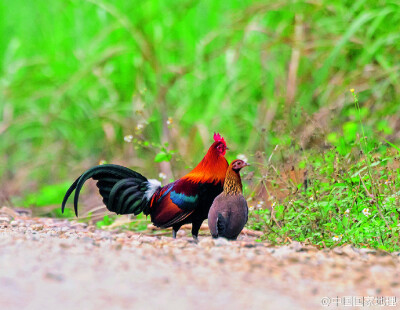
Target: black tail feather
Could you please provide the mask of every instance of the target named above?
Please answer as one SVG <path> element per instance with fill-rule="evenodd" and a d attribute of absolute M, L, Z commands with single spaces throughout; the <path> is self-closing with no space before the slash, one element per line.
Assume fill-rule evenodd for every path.
<path fill-rule="evenodd" d="M 62 213 L 64 213 L 65 206 L 67 201 L 69 197 L 75 189 L 80 178 L 79 176 L 79 178 L 74 181 L 74 182 L 67 191 L 63 199 L 62 206 Z M 75 209 L 75 213 L 77 217 L 77 209 Z"/>
<path fill-rule="evenodd" d="M 99 189 L 99 191 L 108 210 L 115 212 L 118 214 L 138 214 L 144 211 L 148 205 L 148 201 L 145 197 L 145 193 L 147 189 L 148 180 L 140 174 L 134 171 L 122 166 L 108 164 L 94 167 L 88 170 L 79 177 L 71 186 L 66 193 L 62 203 L 62 212 L 64 212 L 65 206 L 68 199 L 75 189 L 74 202 L 74 208 L 76 216 L 78 216 L 78 202 L 80 192 L 85 182 L 91 178 L 98 181 L 96 185 Z"/>
<path fill-rule="evenodd" d="M 223 236 L 225 235 L 226 225 L 226 220 L 221 213 L 218 213 L 217 227 L 217 231 L 219 236 Z"/>

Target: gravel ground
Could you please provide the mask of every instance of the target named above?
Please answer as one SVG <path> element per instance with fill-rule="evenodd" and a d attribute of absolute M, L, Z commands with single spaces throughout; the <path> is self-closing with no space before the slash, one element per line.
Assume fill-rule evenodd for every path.
<path fill-rule="evenodd" d="M 397 297 L 395 304 L 400 308 L 400 284 L 399 253 L 390 254 L 367 249 L 357 249 L 347 246 L 333 250 L 320 250 L 294 242 L 289 246 L 273 247 L 269 244 L 256 242 L 251 237 L 241 236 L 238 241 L 230 242 L 223 239 L 213 240 L 209 237 L 201 237 L 198 245 L 187 237 L 182 237 L 175 240 L 166 236 L 157 237 L 128 232 L 121 233 L 98 230 L 91 226 L 62 220 L 3 215 L 0 211 L 0 304 L 3 309 L 174 309 L 329 309 L 346 307 L 344 298 L 350 297 L 353 307 L 363 297 L 364 303 L 372 302 L 368 309 L 392 309 L 393 300 L 385 300 L 386 306 L 380 306 L 377 297 Z M 324 297 L 331 302 L 325 308 L 320 303 Z"/>

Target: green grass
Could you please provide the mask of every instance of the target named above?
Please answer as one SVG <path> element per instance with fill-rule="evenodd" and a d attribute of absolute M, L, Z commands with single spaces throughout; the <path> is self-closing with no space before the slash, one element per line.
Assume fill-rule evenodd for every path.
<path fill-rule="evenodd" d="M 269 218 L 269 211 L 260 210 L 252 225 L 261 229 L 275 229 L 268 239 L 296 238 L 329 246 L 333 235 L 343 235 L 341 242 L 365 243 L 375 247 L 388 247 L 388 225 L 395 236 L 394 209 L 398 202 L 383 203 L 398 191 L 397 183 L 381 184 L 385 177 L 397 179 L 395 173 L 377 168 L 395 159 L 386 150 L 399 144 L 400 104 L 399 90 L 400 48 L 399 37 L 400 9 L 398 1 L 357 0 L 353 1 L 319 1 L 281 0 L 275 1 L 149 0 L 137 2 L 101 0 L 17 1 L 0 2 L 0 152 L 2 159 L 0 166 L 0 203 L 32 206 L 60 204 L 58 196 L 65 183 L 71 181 L 85 169 L 102 161 L 124 164 L 154 178 L 164 171 L 173 179 L 182 175 L 201 159 L 211 140 L 212 133 L 219 130 L 232 150 L 227 156 L 230 161 L 243 152 L 256 164 L 254 183 L 247 186 L 252 191 L 265 177 L 264 172 L 279 166 L 280 162 L 309 170 L 310 187 L 304 192 L 300 189 L 292 199 L 296 212 L 289 208 L 288 202 L 276 201 L 276 220 L 283 228 L 276 230 Z M 372 215 L 365 219 L 360 211 L 368 207 Z M 346 199 L 353 201 L 348 218 L 341 213 L 350 208 Z M 352 88 L 358 93 L 357 105 L 353 103 Z M 277 145 L 280 158 L 270 157 Z M 123 142 L 126 135 L 132 135 L 132 143 Z M 379 164 L 373 156 L 389 159 Z M 364 168 L 360 175 L 352 177 L 358 170 Z M 368 224 L 374 228 L 368 232 Z"/>
<path fill-rule="evenodd" d="M 362 115 L 357 96 L 352 89 L 359 122 L 353 122 L 348 133 L 334 141 L 337 143 L 321 154 L 314 151 L 307 152 L 306 156 L 300 159 L 300 168 L 306 168 L 307 173 L 304 184 L 303 179 L 294 184 L 290 184 L 290 179 L 286 180 L 286 186 L 290 192 L 282 199 L 278 199 L 271 193 L 268 198 L 272 203 L 270 208 L 265 209 L 263 203 L 259 201 L 254 211 L 255 202 L 252 202 L 249 224 L 251 228 L 265 231 L 263 238 L 278 244 L 286 243 L 292 240 L 303 242 L 321 247 L 333 247 L 345 244 L 349 244 L 391 251 L 400 251 L 400 183 L 400 165 L 399 148 L 391 143 L 380 142 L 375 135 L 366 137 L 362 120 Z M 273 181 L 282 176 L 280 172 L 273 168 L 273 164 L 263 167 L 267 171 L 265 178 L 270 177 Z M 275 186 L 277 191 L 283 189 Z"/>

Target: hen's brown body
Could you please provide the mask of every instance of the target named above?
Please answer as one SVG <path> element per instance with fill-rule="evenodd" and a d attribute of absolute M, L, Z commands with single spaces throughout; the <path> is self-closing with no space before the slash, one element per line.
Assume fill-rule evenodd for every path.
<path fill-rule="evenodd" d="M 224 189 L 222 193 L 216 197 L 210 209 L 208 216 L 208 222 L 211 233 L 214 238 L 223 237 L 232 240 L 236 239 L 246 224 L 248 219 L 248 208 L 247 203 L 242 194 L 242 185 L 239 173 L 240 169 L 248 165 L 248 164 L 240 160 L 234 160 L 228 168 L 224 184 Z"/>

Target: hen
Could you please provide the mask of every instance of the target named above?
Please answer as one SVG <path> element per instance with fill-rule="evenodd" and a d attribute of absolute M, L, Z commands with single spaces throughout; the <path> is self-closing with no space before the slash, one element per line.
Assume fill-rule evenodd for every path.
<path fill-rule="evenodd" d="M 78 202 L 80 190 L 86 181 L 91 178 L 97 181 L 97 186 L 105 204 L 108 210 L 121 214 L 138 214 L 142 212 L 146 215 L 150 215 L 152 223 L 160 228 L 172 227 L 174 239 L 177 232 L 183 224 L 192 223 L 192 237 L 197 240 L 198 232 L 202 223 L 207 217 L 211 205 L 215 197 L 222 192 L 223 186 L 228 165 L 225 155 L 227 148 L 225 141 L 219 134 L 214 134 L 214 142 L 202 160 L 191 172 L 174 182 L 162 187 L 159 181 L 146 178 L 137 172 L 122 166 L 109 164 L 93 167 L 82 174 L 71 186 L 66 193 L 62 203 L 62 213 L 70 195 L 75 189 L 74 202 L 75 215 L 78 216 Z"/>
<path fill-rule="evenodd" d="M 222 193 L 216 197 L 209 211 L 208 218 L 208 224 L 213 238 L 223 237 L 231 240 L 235 240 L 242 230 L 247 222 L 248 218 L 248 208 L 247 203 L 242 194 L 242 185 L 239 171 L 244 167 L 250 165 L 242 160 L 235 160 L 230 165 L 227 171 Z"/>

